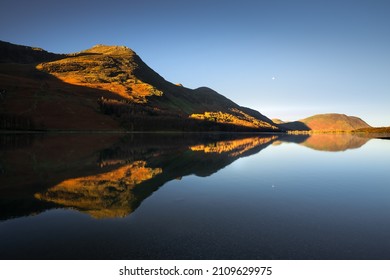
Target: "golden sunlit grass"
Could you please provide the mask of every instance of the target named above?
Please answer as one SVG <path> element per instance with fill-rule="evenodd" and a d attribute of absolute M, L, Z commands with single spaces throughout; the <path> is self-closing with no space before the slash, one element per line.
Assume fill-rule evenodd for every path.
<path fill-rule="evenodd" d="M 45 62 L 35 66 L 38 70 L 47 72 L 53 75 L 62 81 L 66 83 L 104 90 L 106 90 L 118 95 L 118 97 L 137 103 L 147 103 L 147 96 L 161 96 L 163 93 L 151 85 L 135 77 L 134 71 L 138 67 L 133 58 L 135 53 L 129 49 L 124 47 L 112 47 L 99 45 L 86 51 L 71 55 L 63 59 L 50 62 Z"/>
<path fill-rule="evenodd" d="M 231 113 L 225 113 L 220 111 L 216 112 L 205 112 L 201 114 L 190 114 L 190 118 L 202 120 L 212 121 L 213 122 L 230 124 L 252 128 L 272 128 L 277 129 L 276 127 L 266 122 L 257 119 L 235 108 L 230 108 Z"/>

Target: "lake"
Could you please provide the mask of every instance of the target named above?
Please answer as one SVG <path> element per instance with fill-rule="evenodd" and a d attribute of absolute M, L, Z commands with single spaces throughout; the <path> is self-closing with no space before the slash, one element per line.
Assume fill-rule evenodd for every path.
<path fill-rule="evenodd" d="M 321 135 L 247 134 L 91 134 L 30 134 L 0 135 L 0 259 L 279 259 L 390 259 L 390 140 L 372 139 L 351 135 L 325 134 Z"/>

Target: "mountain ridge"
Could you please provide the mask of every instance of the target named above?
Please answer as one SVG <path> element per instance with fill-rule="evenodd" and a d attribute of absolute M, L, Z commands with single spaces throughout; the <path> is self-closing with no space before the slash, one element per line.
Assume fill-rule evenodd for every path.
<path fill-rule="evenodd" d="M 92 129 L 97 126 L 93 123 L 94 117 L 107 124 L 105 129 L 122 127 L 126 130 L 190 130 L 201 131 L 205 130 L 240 131 L 281 131 L 272 121 L 257 111 L 239 105 L 213 90 L 206 87 L 191 89 L 167 81 L 150 67 L 130 48 L 123 46 L 96 45 L 86 50 L 69 54 L 53 54 L 40 49 L 15 45 L 5 42 L 0 42 L 0 75 L 1 89 L 7 92 L 0 105 L 7 116 L 3 116 L 3 123 L 15 123 L 14 119 L 22 118 L 29 119 L 30 129 L 69 129 L 73 126 L 65 123 L 68 118 L 76 121 L 74 114 L 79 113 L 86 123 L 81 126 L 74 124 L 74 129 L 86 129 L 88 119 Z M 27 104 L 20 104 L 23 98 L 31 104 L 36 104 L 32 110 Z M 66 103 L 66 111 L 61 105 L 61 101 Z M 57 102 L 52 102 L 53 97 L 58 98 Z M 25 129 L 22 125 L 15 129 Z M 57 125 L 53 119 L 56 114 Z M 112 126 L 112 119 L 117 124 Z M 18 83 L 23 78 L 23 84 Z M 110 116 L 111 120 L 103 116 Z M 13 125 L 8 125 L 9 130 Z"/>
<path fill-rule="evenodd" d="M 166 80 L 149 66 L 131 49 L 125 46 L 112 46 L 99 44 L 85 50 L 68 54 L 55 54 L 39 48 L 17 45 L 0 41 L 0 129 L 17 130 L 86 130 L 169 131 L 275 131 L 351 131 L 370 128 L 368 124 L 357 117 L 333 113 L 316 115 L 293 122 L 284 122 L 278 118 L 272 120 L 255 110 L 241 106 L 214 90 L 205 86 L 194 89 L 187 88 L 180 84 L 174 84 Z"/>
<path fill-rule="evenodd" d="M 0 63 L 19 63 L 26 64 L 47 61 L 55 59 L 60 59 L 66 56 L 62 54 L 57 54 L 41 49 L 43 48 L 26 46 L 14 44 L 0 40 Z"/>

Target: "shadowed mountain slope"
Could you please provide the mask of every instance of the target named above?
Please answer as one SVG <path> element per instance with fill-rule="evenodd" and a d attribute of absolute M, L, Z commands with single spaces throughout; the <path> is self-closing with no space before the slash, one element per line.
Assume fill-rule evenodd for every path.
<path fill-rule="evenodd" d="M 40 49 L 14 45 L 6 42 L 0 42 L 0 89 L 2 93 L 0 105 L 4 113 L 1 117 L 7 125 L 2 129 L 89 129 L 111 129 L 118 130 L 120 126 L 128 130 L 216 130 L 239 131 L 278 131 L 279 129 L 271 120 L 254 110 L 240 106 L 227 98 L 208 88 L 202 87 L 194 90 L 170 83 L 144 63 L 136 53 L 127 47 L 98 45 L 87 50 L 72 54 L 63 55 L 53 54 Z M 84 121 L 83 126 L 77 123 L 77 117 Z"/>

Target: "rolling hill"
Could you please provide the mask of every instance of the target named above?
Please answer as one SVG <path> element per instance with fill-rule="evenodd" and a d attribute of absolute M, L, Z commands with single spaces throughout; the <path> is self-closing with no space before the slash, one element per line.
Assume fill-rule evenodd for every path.
<path fill-rule="evenodd" d="M 0 41 L 0 129 L 17 130 L 137 130 L 179 130 L 202 131 L 218 130 L 229 131 L 279 131 L 278 127 L 271 120 L 254 110 L 240 106 L 222 95 L 206 87 L 191 89 L 167 81 L 143 62 L 135 52 L 127 47 L 98 45 L 81 52 L 70 54 L 54 54 L 41 49 L 16 45 Z"/>
<path fill-rule="evenodd" d="M 320 114 L 309 117 L 298 121 L 292 122 L 284 122 L 280 120 L 273 120 L 281 127 L 287 130 L 315 131 L 352 131 L 358 129 L 371 127 L 366 122 L 361 119 L 357 117 L 352 116 L 348 116 L 344 114 L 338 114 L 332 113 L 330 114 Z"/>

